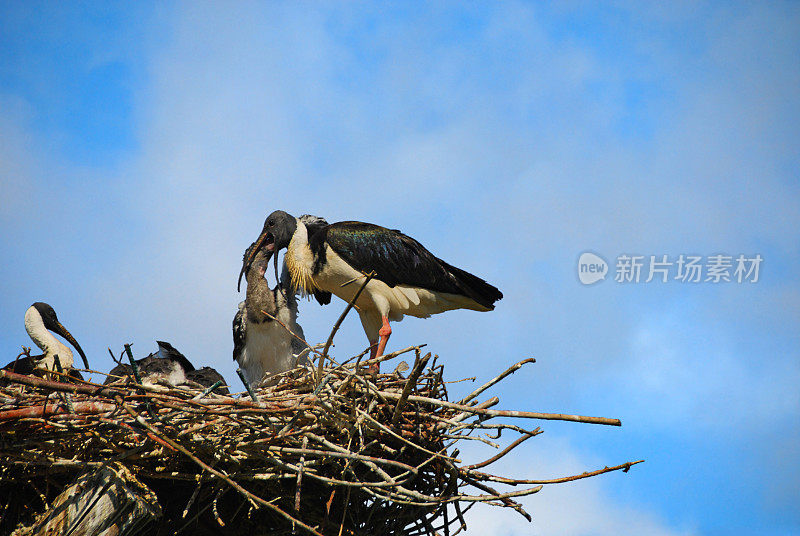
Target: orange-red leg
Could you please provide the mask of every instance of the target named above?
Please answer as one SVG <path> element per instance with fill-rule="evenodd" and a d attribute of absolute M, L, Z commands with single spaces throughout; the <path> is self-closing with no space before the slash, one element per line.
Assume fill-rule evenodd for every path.
<path fill-rule="evenodd" d="M 384 355 L 384 351 L 389 338 L 392 333 L 392 331 L 387 317 L 382 317 L 383 324 L 378 333 L 380 338 L 377 349 L 377 356 L 381 356 Z"/>
<path fill-rule="evenodd" d="M 392 332 L 391 328 L 389 324 L 388 317 L 382 317 L 383 325 L 378 331 L 379 339 L 377 347 L 373 346 L 370 354 L 372 358 L 384 355 L 384 351 L 389 338 Z M 368 367 L 368 373 L 373 374 L 378 374 L 380 370 L 380 363 L 374 363 Z"/>

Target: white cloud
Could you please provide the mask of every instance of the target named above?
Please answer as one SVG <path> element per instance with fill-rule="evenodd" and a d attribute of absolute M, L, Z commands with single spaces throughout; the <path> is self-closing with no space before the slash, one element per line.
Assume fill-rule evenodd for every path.
<path fill-rule="evenodd" d="M 6 111 L 0 116 L 0 174 L 0 187 L 2 191 L 0 198 L 0 219 L 8 223 L 24 218 L 26 214 L 30 214 L 35 196 L 36 189 L 31 180 L 39 168 L 35 156 L 36 151 L 31 134 L 27 126 L 29 118 L 30 106 L 21 98 L 0 93 L 0 108 Z"/>
<path fill-rule="evenodd" d="M 558 534 L 562 536 L 686 536 L 697 533 L 691 529 L 672 526 L 646 506 L 646 501 L 636 502 L 619 500 L 613 490 L 615 486 L 624 487 L 628 479 L 646 478 L 641 465 L 637 465 L 626 474 L 615 472 L 569 483 L 546 485 L 541 491 L 519 501 L 533 518 L 531 524 L 512 510 L 478 505 L 467 515 L 468 534 L 480 534 L 488 536 L 509 536 Z M 516 451 L 485 470 L 490 473 L 519 478 L 555 478 L 573 475 L 616 464 L 620 461 L 599 462 L 595 456 L 588 456 L 576 449 L 564 438 L 549 437 L 545 434 L 529 440 L 526 448 Z M 470 457 L 472 451 L 463 454 Z"/>
<path fill-rule="evenodd" d="M 713 358 L 728 374 L 718 376 L 714 389 L 698 381 L 711 373 L 709 362 L 689 357 L 690 367 L 681 368 L 674 352 L 695 356 L 685 341 L 662 360 L 654 357 L 682 340 L 681 326 L 667 333 L 630 321 L 635 302 L 652 308 L 650 300 L 624 302 L 619 293 L 599 289 L 606 301 L 589 310 L 586 296 L 574 294 L 573 277 L 552 283 L 553 273 L 571 273 L 574 254 L 588 247 L 614 254 L 628 250 L 655 254 L 724 249 L 747 252 L 765 240 L 791 252 L 800 223 L 794 187 L 780 177 L 763 176 L 754 187 L 750 179 L 763 158 L 749 159 L 748 136 L 735 130 L 740 119 L 767 132 L 782 121 L 775 113 L 781 102 L 744 110 L 753 95 L 716 73 L 699 74 L 695 66 L 713 66 L 741 52 L 739 42 L 728 37 L 720 23 L 699 59 L 692 59 L 685 78 L 657 78 L 655 66 L 640 75 L 624 68 L 645 63 L 631 55 L 615 63 L 576 39 L 563 42 L 549 36 L 538 13 L 525 5 L 510 4 L 451 44 L 425 14 L 365 29 L 365 19 L 324 9 L 265 11 L 254 5 L 222 13 L 213 5 L 192 5 L 172 12 L 174 37 L 152 53 L 151 87 L 141 97 L 141 154 L 125 178 L 135 178 L 138 190 L 129 202 L 138 207 L 145 238 L 123 253 L 121 273 L 114 271 L 96 285 L 97 302 L 106 302 L 109 316 L 121 319 L 133 304 L 151 311 L 136 330 L 143 338 L 158 330 L 178 340 L 189 355 L 201 356 L 231 372 L 229 319 L 240 296 L 231 293 L 242 249 L 256 236 L 264 216 L 275 208 L 318 213 L 333 220 L 355 218 L 403 228 L 446 259 L 454 259 L 502 285 L 507 296 L 492 317 L 445 315 L 424 323 L 410 321 L 397 330 L 393 344 L 420 333 L 441 352 L 491 351 L 497 345 L 486 339 L 462 344 L 442 336 L 466 322 L 489 326 L 515 347 L 538 349 L 545 373 L 577 376 L 573 387 L 551 389 L 573 393 L 596 377 L 617 377 L 620 364 L 632 365 L 621 377 L 631 389 L 663 394 L 678 380 L 686 407 L 724 392 L 727 379 L 741 386 L 752 371 L 739 363 L 726 329 L 714 335 L 730 346 Z M 669 103 L 674 114 L 663 122 L 660 110 L 645 108 L 657 124 L 653 138 L 628 141 L 614 134 L 625 83 L 643 81 L 677 93 Z M 309 303 L 302 308 L 307 332 L 324 339 L 333 313 Z M 757 375 L 764 386 L 793 369 L 779 365 Z M 654 46 L 651 60 L 675 64 L 669 48 Z M 364 338 L 355 326 L 352 342 L 341 336 L 342 348 L 360 350 Z M 611 97 L 585 98 L 598 82 L 610 87 Z M 357 58 L 361 38 L 373 46 L 367 59 Z M 784 50 L 765 47 L 763 52 L 779 62 Z M 625 355 L 629 336 L 640 337 L 631 356 Z M 531 271 L 535 262 L 547 263 L 540 273 Z M 643 342 L 644 333 L 655 333 L 657 341 Z"/>
<path fill-rule="evenodd" d="M 681 312 L 669 311 L 641 320 L 633 344 L 630 366 L 623 378 L 632 396 L 642 399 L 650 397 L 658 399 L 661 403 L 649 405 L 647 411 L 649 418 L 675 425 L 691 421 L 693 428 L 726 434 L 731 430 L 747 426 L 756 429 L 761 429 L 779 426 L 794 419 L 800 410 L 800 393 L 796 387 L 800 382 L 800 364 L 793 360 L 779 358 L 769 361 L 744 359 L 734 346 L 734 341 L 723 332 L 709 332 L 709 326 L 700 331 L 687 327 L 685 322 L 676 317 Z"/>
<path fill-rule="evenodd" d="M 13 263 L 17 296 L 43 291 L 59 298 L 65 322 L 73 310 L 86 316 L 72 332 L 89 334 L 93 355 L 105 357 L 105 347 L 134 341 L 138 354 L 151 352 L 156 338 L 169 340 L 195 361 L 216 365 L 234 385 L 229 321 L 241 296 L 233 292 L 241 254 L 272 209 L 317 213 L 333 220 L 361 219 L 404 229 L 442 257 L 492 280 L 507 294 L 494 313 L 454 312 L 424 321 L 409 319 L 396 329 L 390 345 L 427 342 L 442 355 L 452 376 L 496 373 L 498 363 L 535 355 L 540 363 L 503 389 L 504 403 L 554 405 L 542 410 L 625 411 L 657 428 L 680 421 L 693 431 L 727 433 L 749 419 L 771 426 L 798 413 L 796 347 L 789 327 L 798 324 L 798 282 L 766 259 L 763 285 L 715 296 L 672 285 L 662 292 L 616 287 L 609 280 L 592 289 L 578 287 L 573 271 L 576 254 L 590 247 L 608 255 L 634 250 L 646 254 L 756 252 L 766 247 L 791 260 L 797 255 L 800 212 L 796 180 L 797 105 L 796 19 L 770 13 L 691 18 L 709 39 L 687 54 L 680 33 L 621 32 L 634 47 L 613 58 L 579 37 L 554 37 L 543 15 L 529 5 L 510 3 L 468 29 L 442 26 L 442 12 L 382 19 L 379 13 L 249 5 L 183 4 L 158 21 L 170 35 L 149 47 L 149 86 L 136 90 L 138 151 L 106 180 L 80 185 L 100 172 L 84 169 L 57 169 L 66 180 L 41 193 L 36 185 L 51 182 L 48 145 L 19 120 L 0 119 L 1 218 L 13 224 L 8 238 L 41 264 Z M 533 529 L 544 534 L 671 534 L 679 532 L 646 508 L 614 497 L 611 477 L 546 489 L 528 501 L 536 518 Z M 562 475 L 602 465 L 563 443 L 529 460 Z M 505 511 L 501 516 L 473 515 L 472 534 L 530 533 L 531 526 Z M 324 339 L 342 304 L 323 309 L 304 302 L 301 320 L 312 339 Z M 337 354 L 360 351 L 366 341 L 354 317 L 337 337 Z M 7 215 L 24 215 L 38 199 L 55 215 L 32 231 L 22 228 Z M 35 257 L 34 248 L 66 240 L 80 252 L 71 262 Z M 654 90 L 633 113 L 625 102 L 630 86 Z M 776 335 L 785 343 L 774 355 L 749 350 Z M 653 130 L 642 137 L 625 132 L 626 113 Z M 684 15 L 660 12 L 642 18 L 683 27 Z M 738 419 L 719 419 L 726 407 L 735 409 Z M 742 449 L 741 439 L 731 436 L 731 449 Z M 772 27 L 778 27 L 776 39 L 763 39 Z"/>

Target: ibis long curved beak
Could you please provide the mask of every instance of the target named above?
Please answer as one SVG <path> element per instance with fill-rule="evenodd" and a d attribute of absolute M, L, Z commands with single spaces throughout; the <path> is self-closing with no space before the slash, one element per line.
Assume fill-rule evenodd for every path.
<path fill-rule="evenodd" d="M 274 258 L 274 269 L 276 281 L 276 286 L 280 287 L 280 279 L 278 271 L 278 259 L 279 255 L 275 253 Z"/>
<path fill-rule="evenodd" d="M 245 254 L 243 260 L 243 264 L 239 276 L 237 284 L 237 292 L 240 291 L 242 277 L 244 276 L 249 269 L 257 253 L 265 244 L 270 236 L 270 233 L 265 231 L 261 233 L 256 241 L 248 250 Z M 268 262 L 274 251 L 268 251 L 267 256 L 267 260 Z"/>
<path fill-rule="evenodd" d="M 90 369 L 88 362 L 87 357 L 78 343 L 68 330 L 59 322 L 57 320 L 54 326 L 53 325 L 53 330 L 60 335 L 65 339 L 77 350 L 80 355 L 82 359 L 86 369 Z"/>

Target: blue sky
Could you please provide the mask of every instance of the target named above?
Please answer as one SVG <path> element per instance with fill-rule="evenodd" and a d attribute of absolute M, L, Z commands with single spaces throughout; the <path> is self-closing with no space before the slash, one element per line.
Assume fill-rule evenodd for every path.
<path fill-rule="evenodd" d="M 49 301 L 99 369 L 112 367 L 106 351 L 130 342 L 138 356 L 154 351 L 156 339 L 170 341 L 197 363 L 214 365 L 234 384 L 230 322 L 241 295 L 234 291 L 242 253 L 273 209 L 374 222 L 407 232 L 439 256 L 488 279 L 506 294 L 492 314 L 458 311 L 423 320 L 410 318 L 395 326 L 389 349 L 425 343 L 444 360 L 449 377 L 489 377 L 514 361 L 533 355 L 538 361 L 495 390 L 504 407 L 619 417 L 622 429 L 546 422 L 545 432 L 503 463 L 503 471 L 531 478 L 555 476 L 645 458 L 632 472 L 547 488 L 524 501 L 534 524 L 503 511 L 476 509 L 468 520 L 475 534 L 659 535 L 800 534 L 800 288 L 796 275 L 800 269 L 800 7 L 795 3 L 565 3 L 553 8 L 530 3 L 344 4 L 89 3 L 7 2 L 0 7 L 0 242 L 0 350 L 10 361 L 28 340 L 23 327 L 23 311 L 35 300 Z M 587 249 L 613 262 L 619 254 L 763 256 L 759 283 L 578 283 L 576 260 Z M 323 341 L 344 305 L 302 304 L 300 319 L 310 340 Z M 355 316 L 336 337 L 338 356 L 353 355 L 367 343 Z M 455 384 L 453 396 L 470 386 Z"/>

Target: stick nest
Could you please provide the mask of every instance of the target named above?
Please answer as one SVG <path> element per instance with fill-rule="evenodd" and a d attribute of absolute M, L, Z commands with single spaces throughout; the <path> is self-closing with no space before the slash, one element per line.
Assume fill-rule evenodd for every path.
<path fill-rule="evenodd" d="M 414 347 L 380 358 L 381 362 L 405 353 L 416 356 L 407 376 L 398 371 L 371 376 L 356 362 L 327 366 L 320 372 L 309 367 L 281 375 L 275 385 L 256 390 L 256 402 L 247 395 L 226 396 L 189 389 L 140 386 L 129 379 L 107 386 L 86 382 L 66 383 L 57 374 L 49 379 L 0 372 L 0 498 L 0 533 L 7 533 L 18 524 L 27 524 L 81 473 L 111 464 L 121 464 L 155 493 L 164 515 L 147 534 L 236 534 L 405 535 L 456 534 L 466 528 L 463 513 L 478 502 L 511 509 L 531 520 L 515 498 L 537 492 L 545 484 L 568 481 L 619 469 L 626 470 L 635 462 L 559 479 L 540 481 L 503 477 L 480 471 L 541 431 L 513 424 L 521 419 L 555 419 L 618 425 L 617 420 L 526 412 L 493 410 L 497 397 L 478 402 L 478 395 L 533 359 L 519 362 L 457 402 L 449 402 L 441 365 Z M 469 465 L 459 459 L 458 444 L 466 440 L 482 441 L 499 449 L 493 458 Z M 502 448 L 503 432 L 514 433 L 514 441 Z"/>

